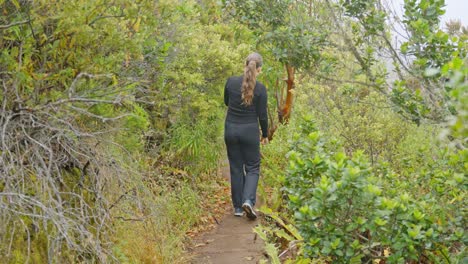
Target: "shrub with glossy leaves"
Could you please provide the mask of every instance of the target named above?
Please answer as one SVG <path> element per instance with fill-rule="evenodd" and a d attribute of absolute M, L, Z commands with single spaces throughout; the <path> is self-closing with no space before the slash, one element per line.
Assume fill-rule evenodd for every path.
<path fill-rule="evenodd" d="M 347 263 L 366 263 L 378 258 L 391 263 L 406 263 L 410 261 L 419 261 L 419 263 L 436 263 L 458 259 L 465 248 L 466 236 L 463 231 L 465 215 L 462 201 L 466 194 L 466 177 L 456 171 L 463 162 L 433 165 L 439 169 L 432 171 L 422 171 L 427 175 L 398 175 L 383 165 L 372 167 L 363 153 L 356 153 L 351 157 L 344 154 L 334 142 L 327 142 L 315 128 L 312 120 L 308 119 L 303 124 L 301 133 L 297 134 L 293 145 L 293 149 L 289 154 L 289 168 L 285 183 L 285 189 L 289 198 L 289 207 L 294 213 L 295 221 L 304 239 L 306 256 L 311 258 L 324 257 L 331 257 L 334 262 Z"/>

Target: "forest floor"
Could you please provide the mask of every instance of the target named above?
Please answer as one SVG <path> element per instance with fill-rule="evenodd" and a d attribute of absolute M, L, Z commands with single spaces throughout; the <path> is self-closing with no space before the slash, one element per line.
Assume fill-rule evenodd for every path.
<path fill-rule="evenodd" d="M 216 213 L 205 212 L 211 215 L 215 222 L 214 228 L 197 233 L 193 238 L 193 245 L 191 249 L 193 256 L 191 263 L 196 264 L 226 264 L 257 263 L 263 258 L 263 253 L 264 245 L 262 240 L 255 235 L 253 228 L 260 223 L 260 216 L 254 221 L 249 220 L 245 215 L 242 217 L 234 217 L 233 210 L 230 201 L 230 188 L 228 184 L 222 193 L 229 198 L 224 200 L 219 206 L 223 209 L 223 213 L 219 220 L 215 218 Z M 221 174 L 226 181 L 229 181 L 229 168 L 225 164 L 221 169 Z M 207 210 L 212 211 L 209 207 Z"/>

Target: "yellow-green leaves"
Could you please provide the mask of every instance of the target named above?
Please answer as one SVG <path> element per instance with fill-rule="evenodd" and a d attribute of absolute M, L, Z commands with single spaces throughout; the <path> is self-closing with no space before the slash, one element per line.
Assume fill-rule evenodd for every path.
<path fill-rule="evenodd" d="M 364 258 L 383 258 L 390 263 L 399 263 L 405 260 L 422 258 L 422 253 L 439 260 L 437 252 L 451 246 L 451 241 L 462 239 L 463 234 L 458 231 L 463 222 L 462 215 L 454 204 L 460 205 L 460 199 L 463 195 L 462 184 L 464 177 L 457 173 L 435 172 L 434 176 L 413 175 L 409 176 L 394 173 L 388 164 L 383 163 L 373 166 L 367 162 L 362 152 L 356 152 L 352 157 L 336 151 L 329 142 L 324 142 L 319 134 L 312 126 L 310 131 L 304 130 L 301 137 L 296 137 L 290 157 L 291 161 L 308 159 L 312 162 L 292 167 L 285 180 L 285 188 L 290 198 L 289 209 L 294 212 L 295 222 L 306 243 L 305 251 L 310 258 L 330 257 L 337 262 L 357 262 Z M 417 182 L 424 182 L 425 186 L 415 190 Z M 432 184 L 440 189 L 440 193 L 430 189 Z M 459 251 L 453 255 L 459 256 Z"/>

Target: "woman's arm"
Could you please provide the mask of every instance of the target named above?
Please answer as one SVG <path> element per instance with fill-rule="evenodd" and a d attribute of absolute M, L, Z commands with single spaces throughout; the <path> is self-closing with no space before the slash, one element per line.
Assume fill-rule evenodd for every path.
<path fill-rule="evenodd" d="M 228 85 L 230 78 L 228 78 L 228 80 L 226 82 L 224 92 L 224 101 L 226 106 L 230 105 L 229 104 L 229 98 L 228 89 Z"/>
<path fill-rule="evenodd" d="M 268 124 L 267 103 L 267 92 L 265 87 L 263 85 L 262 89 L 263 88 L 260 94 L 259 93 L 259 98 L 258 102 L 256 106 L 256 110 L 262 132 L 262 138 L 266 138 L 268 135 Z"/>

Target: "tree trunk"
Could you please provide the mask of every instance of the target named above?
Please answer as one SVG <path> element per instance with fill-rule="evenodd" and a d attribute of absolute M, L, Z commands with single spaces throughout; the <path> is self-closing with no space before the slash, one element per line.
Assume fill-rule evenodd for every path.
<path fill-rule="evenodd" d="M 290 117 L 293 104 L 294 86 L 294 76 L 295 68 L 287 64 L 286 65 L 287 75 L 287 79 L 285 79 L 285 81 L 287 85 L 287 92 L 286 99 L 284 104 L 285 105 L 281 104 L 281 108 L 279 109 L 278 114 L 279 122 L 282 124 L 287 124 Z"/>
<path fill-rule="evenodd" d="M 278 118 L 279 124 L 287 124 L 291 114 L 293 104 L 294 86 L 294 78 L 295 68 L 287 64 L 286 63 L 287 78 L 283 80 L 287 83 L 286 90 L 287 92 L 285 101 L 284 99 L 284 90 L 282 86 L 281 88 L 278 80 L 277 79 L 275 93 L 277 105 Z M 268 111 L 269 115 L 269 126 L 268 137 L 271 142 L 272 139 L 275 132 L 278 127 L 274 120 L 273 115 L 271 115 L 271 111 Z M 278 94 L 278 90 L 280 90 L 280 94 Z"/>

